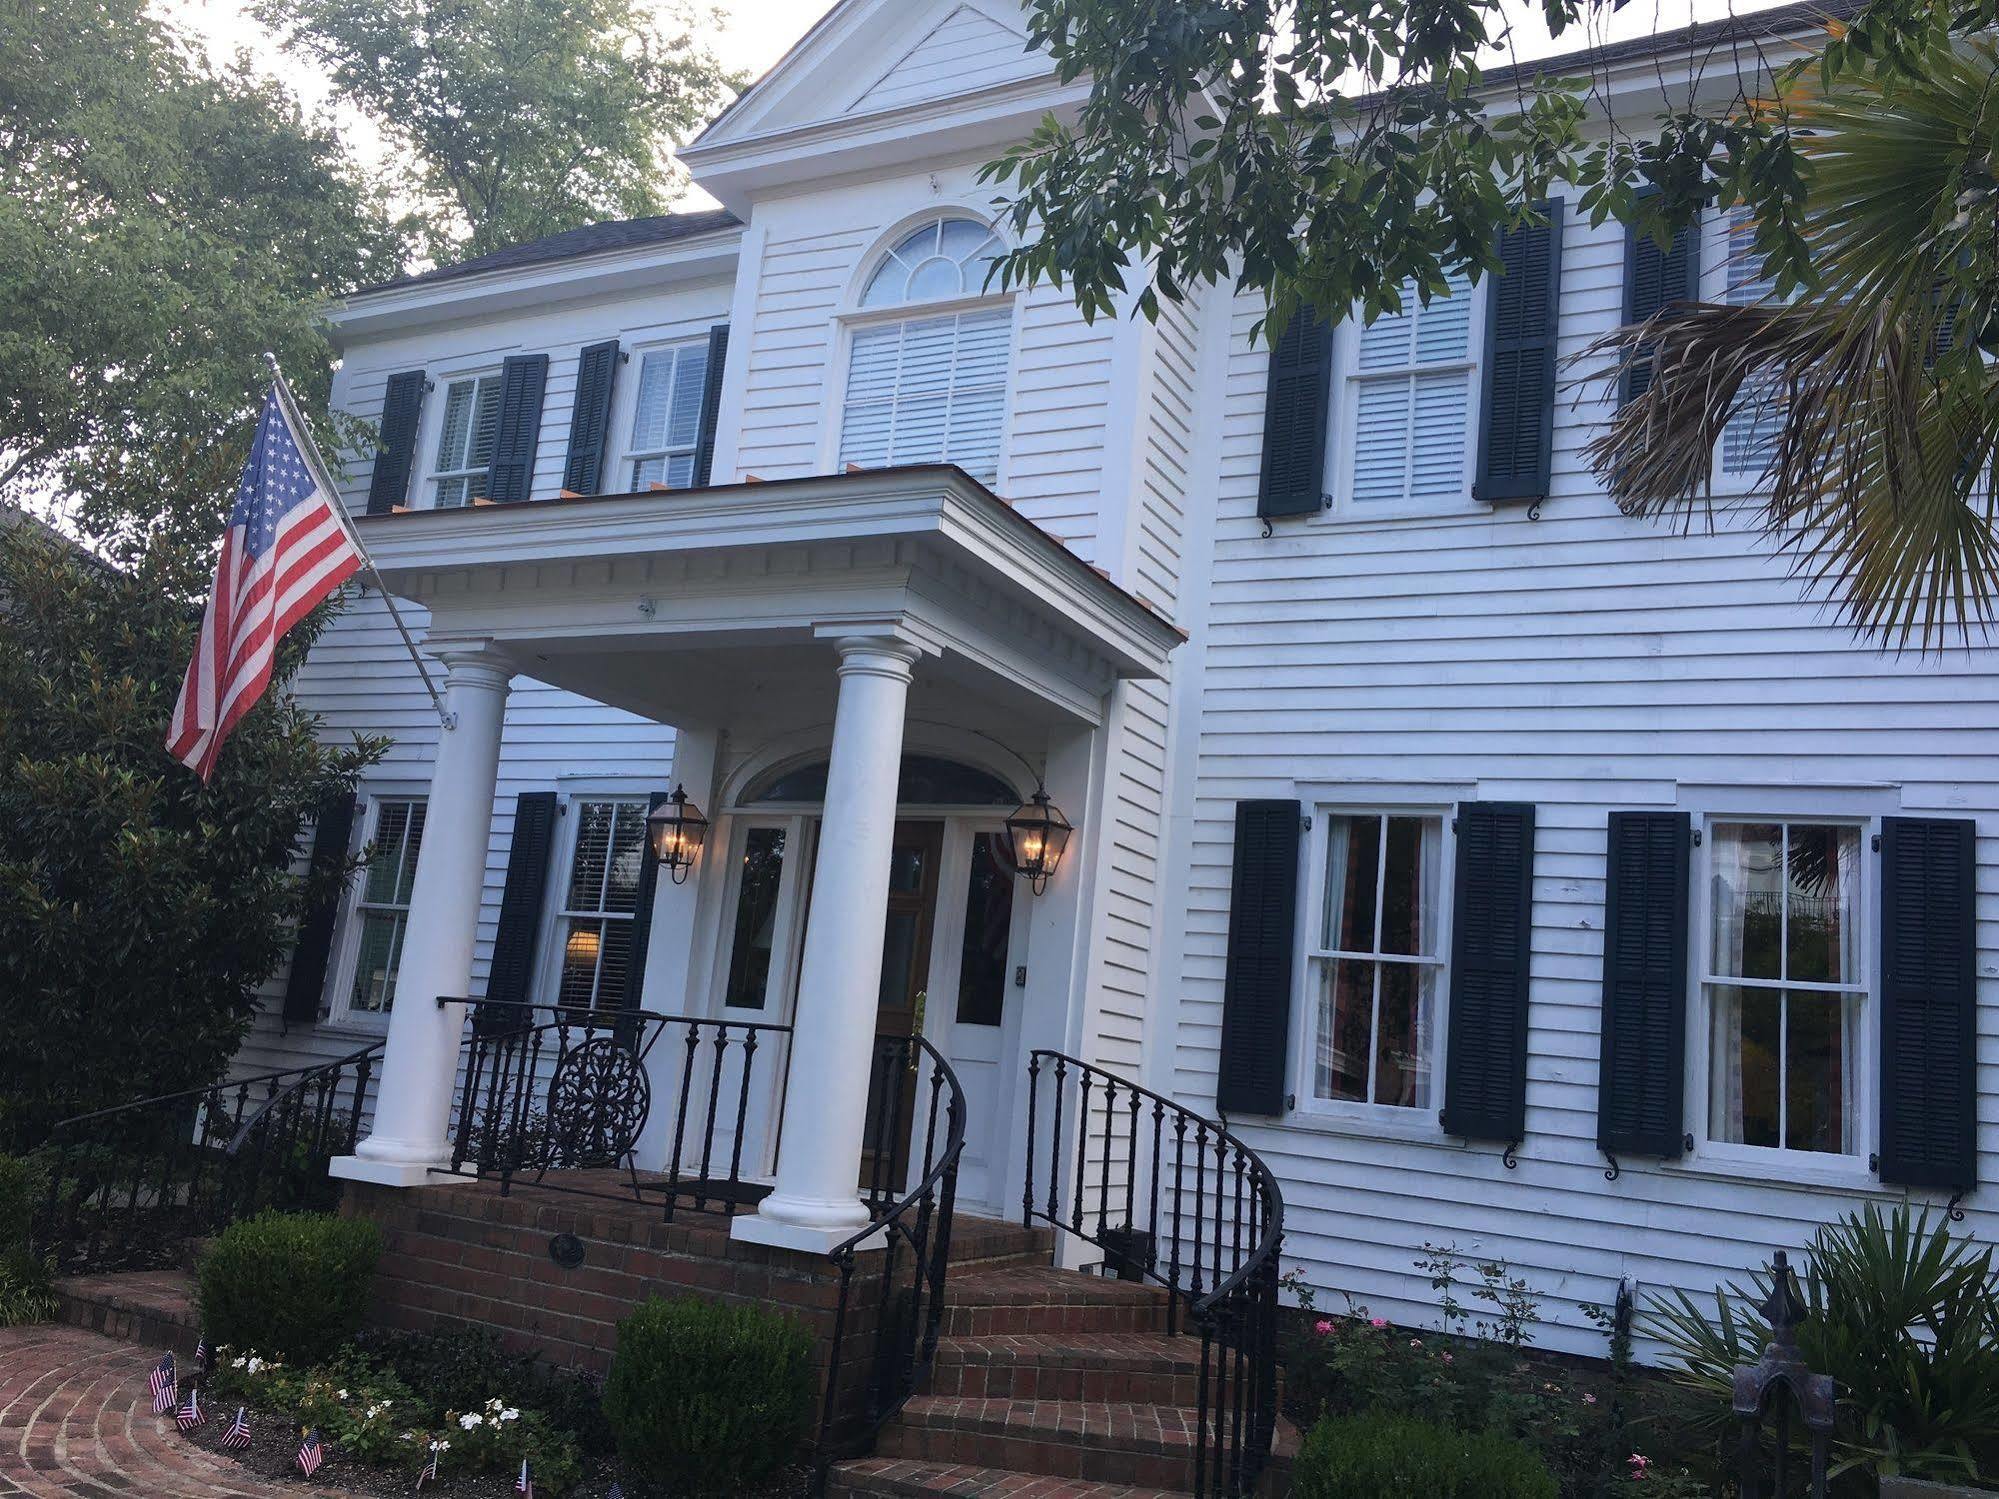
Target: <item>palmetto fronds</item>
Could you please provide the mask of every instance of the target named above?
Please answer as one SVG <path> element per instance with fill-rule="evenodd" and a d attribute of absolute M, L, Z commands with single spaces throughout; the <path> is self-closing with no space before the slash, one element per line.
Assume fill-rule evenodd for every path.
<path fill-rule="evenodd" d="M 1897 646 L 1932 646 L 1991 627 L 1999 581 L 1999 538 L 1995 538 L 1995 457 L 1999 457 L 1999 372 L 1981 348 L 1993 328 L 1999 259 L 1990 153 L 1999 124 L 1999 46 L 1984 38 L 1938 52 L 1929 76 L 1918 81 L 1794 76 L 1784 99 L 1813 170 L 1806 213 L 1817 284 L 1793 303 L 1680 303 L 1602 340 L 1591 353 L 1651 367 L 1649 387 L 1619 410 L 1590 446 L 1590 460 L 1626 512 L 1687 520 L 1712 503 L 1712 460 L 1725 429 L 1751 402 L 1777 392 L 1782 414 L 1763 481 L 1750 501 L 1803 576 L 1827 593 L 1854 627 Z"/>

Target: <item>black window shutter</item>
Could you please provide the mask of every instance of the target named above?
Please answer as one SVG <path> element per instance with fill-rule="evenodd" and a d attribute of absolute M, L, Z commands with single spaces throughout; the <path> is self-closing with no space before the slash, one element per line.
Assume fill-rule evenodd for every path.
<path fill-rule="evenodd" d="M 576 494 L 593 495 L 602 489 L 603 463 L 610 426 L 613 395 L 621 354 L 619 342 L 613 339 L 583 347 L 579 355 L 577 380 L 562 487 Z"/>
<path fill-rule="evenodd" d="M 700 488 L 710 485 L 723 378 L 729 338 L 729 325 L 725 323 L 711 326 L 691 487 Z"/>
<path fill-rule="evenodd" d="M 319 1018 L 340 895 L 337 888 L 327 890 L 301 914 L 281 1011 L 284 1026 L 313 1023 Z M 317 811 L 309 863 L 314 875 L 338 867 L 348 854 L 357 797 L 350 791 L 331 796 Z"/>
<path fill-rule="evenodd" d="M 1691 816 L 1680 812 L 1613 812 L 1609 815 L 1598 1109 L 1598 1145 L 1602 1151 L 1676 1158 L 1682 1153 L 1691 828 Z"/>
<path fill-rule="evenodd" d="M 493 456 L 485 496 L 497 502 L 516 502 L 528 500 L 533 479 L 548 362 L 547 354 L 508 357 L 503 364 L 499 411 Z"/>
<path fill-rule="evenodd" d="M 558 801 L 554 791 L 523 792 L 516 797 L 514 825 L 499 916 L 485 993 L 488 1000 L 518 1003 L 529 1002 L 549 867 L 558 818 Z"/>
<path fill-rule="evenodd" d="M 392 374 L 387 381 L 379 427 L 378 446 L 370 482 L 366 510 L 369 515 L 388 514 L 396 506 L 406 502 L 412 468 L 421 406 L 428 382 L 422 369 Z"/>
<path fill-rule="evenodd" d="M 1888 817 L 1882 821 L 1881 975 L 1882 1023 L 1880 1174 L 1884 1181 L 1923 1188 L 1967 1189 L 1976 1183 L 1975 830 L 1970 820 Z"/>
<path fill-rule="evenodd" d="M 1535 811 L 1528 803 L 1468 802 L 1459 804 L 1456 821 L 1457 837 L 1445 1093 L 1440 1119 L 1447 1134 L 1516 1144 L 1523 1137 L 1524 1121 Z"/>
<path fill-rule="evenodd" d="M 1473 498 L 1490 503 L 1545 500 L 1550 484 L 1563 202 L 1556 199 L 1543 207 L 1548 223 L 1516 228 L 1502 235 L 1498 249 L 1504 271 L 1489 282 L 1480 423 L 1479 459 Z"/>
<path fill-rule="evenodd" d="M 1237 804 L 1216 1105 L 1222 1114 L 1278 1115 L 1284 1112 L 1291 1001 L 1302 807 L 1295 799 L 1246 800 Z"/>
<path fill-rule="evenodd" d="M 1257 512 L 1264 519 L 1314 513 L 1324 505 L 1324 472 L 1327 451 L 1333 345 L 1331 325 L 1309 308 L 1300 308 L 1269 354 L 1262 463 Z"/>
<path fill-rule="evenodd" d="M 1697 223 L 1678 230 L 1667 249 L 1662 249 L 1653 236 L 1626 225 L 1625 288 L 1623 318 L 1626 325 L 1640 325 L 1670 304 L 1698 299 L 1700 229 Z M 1648 390 L 1653 373 L 1643 351 L 1622 370 L 1619 403 L 1625 404 Z"/>
<path fill-rule="evenodd" d="M 649 844 L 643 844 L 633 919 L 629 925 L 624 1004 L 626 1008 L 638 1008 L 641 1004 L 645 969 L 658 873 L 658 864 L 651 855 Z M 648 804 L 648 812 L 654 811 L 672 799 L 669 790 L 652 792 Z"/>

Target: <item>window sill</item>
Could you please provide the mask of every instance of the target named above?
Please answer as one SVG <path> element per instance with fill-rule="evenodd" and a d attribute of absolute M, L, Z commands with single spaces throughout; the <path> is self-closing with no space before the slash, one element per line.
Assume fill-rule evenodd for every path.
<path fill-rule="evenodd" d="M 1773 1151 L 1770 1159 L 1764 1161 L 1696 1154 L 1680 1160 L 1660 1162 L 1661 1173 L 1719 1181 L 1750 1183 L 1765 1187 L 1811 1191 L 1835 1190 L 1901 1197 L 1901 1189 L 1884 1184 L 1858 1157 L 1835 1157 L 1822 1164 Z"/>
<path fill-rule="evenodd" d="M 385 1040 L 388 1030 L 388 1018 L 386 1013 L 379 1022 L 359 1019 L 347 1014 L 336 1017 L 331 1015 L 317 1022 L 315 1029 L 318 1034 L 339 1038 L 350 1038 L 365 1042 Z"/>
<path fill-rule="evenodd" d="M 1377 1140 L 1386 1143 L 1426 1145 L 1455 1148 L 1462 1144 L 1443 1133 L 1434 1109 L 1396 1109 L 1364 1114 L 1297 1107 L 1280 1117 L 1268 1118 L 1254 1127 L 1313 1134 Z"/>

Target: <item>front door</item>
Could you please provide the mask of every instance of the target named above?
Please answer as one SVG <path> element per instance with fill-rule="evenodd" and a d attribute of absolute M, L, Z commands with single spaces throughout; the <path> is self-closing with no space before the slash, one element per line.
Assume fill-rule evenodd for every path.
<path fill-rule="evenodd" d="M 925 987 L 929 980 L 943 835 L 942 822 L 907 820 L 896 824 L 886 907 L 884 949 L 876 1028 L 880 1040 L 875 1051 L 862 1160 L 861 1187 L 873 1194 L 896 1194 L 905 1186 L 910 1129 L 920 1085 L 926 1074 L 912 1040 L 924 1031 Z"/>

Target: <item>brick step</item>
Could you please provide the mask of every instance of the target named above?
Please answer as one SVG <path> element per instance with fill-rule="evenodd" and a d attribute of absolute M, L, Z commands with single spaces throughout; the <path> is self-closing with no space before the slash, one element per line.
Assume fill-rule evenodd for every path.
<path fill-rule="evenodd" d="M 880 1457 L 836 1465 L 830 1472 L 829 1493 L 835 1499 L 852 1499 L 856 1496 L 898 1496 L 902 1499 L 924 1499 L 928 1496 L 951 1496 L 955 1499 L 1101 1499 L 1187 1499 L 1183 1492 L 1087 1482 L 1072 1478 L 1025 1474 L 1003 1469 Z"/>
<path fill-rule="evenodd" d="M 1197 1403 L 1201 1348 L 1196 1338 L 1145 1333 L 1094 1333 L 1050 1332 L 945 1339 L 939 1345 L 926 1392 L 933 1395 L 1024 1400 L 1116 1401 L 1191 1406 Z"/>
<path fill-rule="evenodd" d="M 942 1332 L 949 1338 L 973 1338 L 1032 1333 L 1165 1333 L 1170 1301 L 1164 1288 L 1125 1283 L 1044 1266 L 1008 1266 L 949 1278 Z"/>
<path fill-rule="evenodd" d="M 184 1270 L 158 1270 L 85 1275 L 58 1279 L 55 1283 L 59 1321 L 153 1349 L 170 1350 L 183 1357 L 191 1357 L 199 1337 L 194 1278 Z"/>
<path fill-rule="evenodd" d="M 1016 1222 L 977 1218 L 959 1215 L 953 1225 L 949 1262 L 953 1274 L 1019 1265 L 1048 1266 L 1053 1253 L 1055 1232 L 1047 1228 L 1027 1228 Z"/>
<path fill-rule="evenodd" d="M 1004 1469 L 1014 1472 L 1180 1491 L 1194 1490 L 1196 1465 L 1195 1412 L 1183 1407 L 1127 1403 L 1043 1401 L 922 1396 L 912 1398 L 882 1435 L 877 1455 Z"/>

